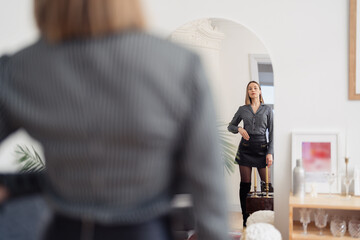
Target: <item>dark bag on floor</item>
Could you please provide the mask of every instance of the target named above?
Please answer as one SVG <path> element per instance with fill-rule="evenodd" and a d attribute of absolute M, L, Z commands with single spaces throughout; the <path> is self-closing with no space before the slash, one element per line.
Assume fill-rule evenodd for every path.
<path fill-rule="evenodd" d="M 273 210 L 273 194 L 270 194 L 269 192 L 269 197 L 266 197 L 266 193 L 256 193 L 257 197 L 254 197 L 251 193 L 249 194 L 248 195 L 246 201 L 246 212 L 250 214 L 257 211 L 264 210 Z"/>
<path fill-rule="evenodd" d="M 257 211 L 264 210 L 272 210 L 273 212 L 273 188 L 269 182 L 269 191 L 267 195 L 266 190 L 266 186 L 265 182 L 261 182 L 261 192 L 255 192 L 257 193 L 251 192 L 249 193 L 246 199 L 246 213 L 250 214 Z"/>

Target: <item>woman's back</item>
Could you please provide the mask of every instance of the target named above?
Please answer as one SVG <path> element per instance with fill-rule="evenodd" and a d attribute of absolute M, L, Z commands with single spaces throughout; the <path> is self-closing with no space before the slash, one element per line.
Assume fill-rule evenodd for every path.
<path fill-rule="evenodd" d="M 163 40 L 140 32 L 125 32 L 121 34 L 84 40 L 69 41 L 52 45 L 42 40 L 11 57 L 0 58 L 1 71 L 0 108 L 8 125 L 0 127 L 0 141 L 15 129 L 23 127 L 44 146 L 48 182 L 45 191 L 52 206 L 60 213 L 90 218 L 100 222 L 125 224 L 145 221 L 161 215 L 169 211 L 171 199 L 175 190 L 175 182 L 190 182 L 200 225 L 199 234 L 217 239 L 226 231 L 226 211 L 221 179 L 222 167 L 216 136 L 212 103 L 198 57 L 190 52 Z M 218 219 L 218 224 L 208 219 Z"/>
<path fill-rule="evenodd" d="M 147 202 L 159 198 L 164 198 L 172 176 L 173 158 L 179 140 L 181 126 L 190 112 L 190 90 L 191 80 L 185 75 L 190 63 L 195 60 L 193 55 L 161 40 L 142 33 L 125 33 L 91 40 L 82 40 L 55 45 L 49 45 L 41 41 L 10 58 L 7 64 L 8 70 L 2 94 L 8 104 L 7 108 L 12 119 L 15 128 L 24 126 L 29 133 L 44 144 L 48 173 L 52 183 L 62 197 L 77 202 L 86 208 L 98 203 L 118 206 L 137 207 L 136 211 L 144 211 L 151 216 L 149 206 L 138 207 Z M 108 215 L 129 214 L 121 211 L 114 213 L 110 206 Z M 66 201 L 57 203 L 66 206 Z M 118 216 L 123 219 L 128 216 Z"/>

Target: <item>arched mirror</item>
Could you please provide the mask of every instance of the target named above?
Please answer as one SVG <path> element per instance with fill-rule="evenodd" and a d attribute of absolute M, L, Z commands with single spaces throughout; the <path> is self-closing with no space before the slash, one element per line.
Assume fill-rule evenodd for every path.
<path fill-rule="evenodd" d="M 230 133 L 227 129 L 229 123 L 240 106 L 244 105 L 247 85 L 251 81 L 255 81 L 259 83 L 261 87 L 261 91 L 265 104 L 269 106 L 272 113 L 274 108 L 274 75 L 270 57 L 266 48 L 260 39 L 251 31 L 242 25 L 229 20 L 213 18 L 195 20 L 185 24 L 174 31 L 170 36 L 170 40 L 181 44 L 197 52 L 201 57 L 209 78 L 217 112 L 217 118 L 220 135 L 223 147 L 224 173 L 226 180 L 228 200 L 231 216 L 236 221 L 230 221 L 233 229 L 242 229 L 242 223 L 241 208 L 239 198 L 239 187 L 241 179 L 239 171 L 239 165 L 235 163 L 235 157 L 241 137 L 240 134 L 236 134 Z M 251 192 L 257 184 L 257 191 L 260 191 L 260 179 L 258 173 L 256 179 L 254 178 L 255 168 L 251 169 Z M 274 165 L 269 168 L 269 182 L 272 182 Z M 243 126 L 242 120 L 239 126 Z M 266 132 L 267 138 L 269 138 L 268 132 Z"/>

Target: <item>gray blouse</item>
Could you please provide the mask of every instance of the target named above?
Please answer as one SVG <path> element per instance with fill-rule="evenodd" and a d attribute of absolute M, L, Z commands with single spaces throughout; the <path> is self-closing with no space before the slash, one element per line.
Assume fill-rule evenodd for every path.
<path fill-rule="evenodd" d="M 58 212 L 75 217 L 82 217 L 102 223 L 132 224 L 146 221 L 170 212 L 172 199 L 179 185 L 185 185 L 192 196 L 199 239 L 216 240 L 228 239 L 226 205 L 221 158 L 212 99 L 209 93 L 208 84 L 199 57 L 189 51 L 156 37 L 144 33 L 130 32 L 83 40 L 79 39 L 58 44 L 48 44 L 41 40 L 10 57 L 0 57 L 0 142 L 13 132 L 22 127 L 32 136 L 43 144 L 46 161 L 46 185 L 44 190 L 47 202 Z"/>
<path fill-rule="evenodd" d="M 268 149 L 268 153 L 273 154 L 273 113 L 271 107 L 264 104 L 261 104 L 258 110 L 254 113 L 250 105 L 244 105 L 239 107 L 232 120 L 228 126 L 228 130 L 234 134 L 238 133 L 238 124 L 243 120 L 244 128 L 249 134 L 256 134 L 265 135 L 267 128 L 269 132 L 268 139 L 269 145 Z"/>

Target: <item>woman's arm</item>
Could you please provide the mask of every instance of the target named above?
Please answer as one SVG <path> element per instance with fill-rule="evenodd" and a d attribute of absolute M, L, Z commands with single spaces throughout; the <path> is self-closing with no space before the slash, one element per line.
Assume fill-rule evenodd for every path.
<path fill-rule="evenodd" d="M 268 154 L 274 155 L 273 137 L 273 112 L 271 108 L 269 106 L 269 109 L 267 119 L 267 126 L 269 133 L 269 139 Z"/>
<path fill-rule="evenodd" d="M 0 203 L 8 199 L 12 199 L 23 196 L 39 193 L 41 190 L 40 182 L 41 184 L 42 173 L 22 173 L 16 174 L 0 174 Z M 6 91 L 5 87 L 9 80 L 8 65 L 10 58 L 7 56 L 2 56 L 0 59 L 0 125 L 0 143 L 5 139 L 12 133 L 18 129 L 11 124 L 12 121 L 9 116 L 8 109 L 5 99 L 3 97 L 4 95 L 2 91 Z"/>
<path fill-rule="evenodd" d="M 239 128 L 238 126 L 242 119 L 241 116 L 241 107 L 239 107 L 239 108 L 235 114 L 232 120 L 229 124 L 227 130 L 235 134 L 239 132 Z"/>
<path fill-rule="evenodd" d="M 1 185 L 0 186 L 0 205 L 8 199 L 9 193 L 7 188 Z"/>
<path fill-rule="evenodd" d="M 6 91 L 4 87 L 9 80 L 8 77 L 8 65 L 9 57 L 7 56 L 4 56 L 0 57 L 0 143 L 8 136 L 13 132 L 17 130 L 11 124 L 11 122 L 8 116 L 8 112 L 7 112 L 5 103 L 3 97 L 3 92 L 1 91 Z"/>
<path fill-rule="evenodd" d="M 216 126 L 214 107 L 212 99 L 209 93 L 208 83 L 198 58 L 198 56 L 191 65 L 191 82 L 189 84 L 191 103 L 191 110 L 188 114 L 187 119 L 180 132 L 182 136 L 181 141 L 177 146 L 181 146 L 179 153 L 181 154 L 178 163 L 179 165 L 177 169 L 181 172 L 179 180 L 189 183 L 190 193 L 192 194 L 194 211 L 196 222 L 196 229 L 199 239 L 216 240 L 222 239 L 223 240 L 228 239 L 228 225 L 226 194 L 224 190 L 223 163 L 220 152 L 220 146 L 218 136 L 218 130 Z"/>
<path fill-rule="evenodd" d="M 0 174 L 0 188 L 1 186 L 5 197 L 10 200 L 21 197 L 41 193 L 42 191 L 42 185 L 44 181 L 43 172 L 39 172 L 35 173 L 22 173 Z"/>

